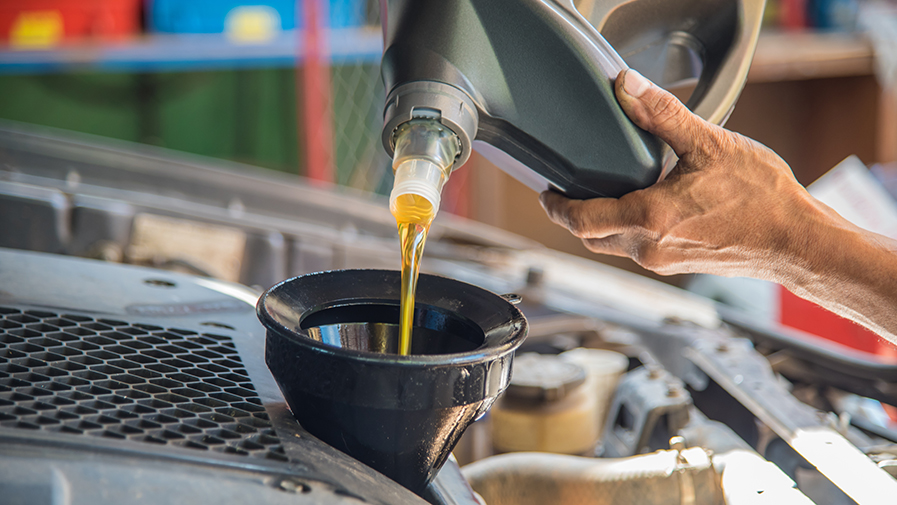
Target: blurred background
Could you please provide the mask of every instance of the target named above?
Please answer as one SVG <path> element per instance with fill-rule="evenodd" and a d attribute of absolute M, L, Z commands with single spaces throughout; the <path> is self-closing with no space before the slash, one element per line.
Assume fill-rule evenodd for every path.
<path fill-rule="evenodd" d="M 391 161 L 381 145 L 384 93 L 379 67 L 383 46 L 378 0 L 0 0 L 0 248 L 23 249 L 137 264 L 238 282 L 260 291 L 290 276 L 339 268 L 397 268 L 399 261 L 396 229 L 385 198 L 392 185 Z M 721 320 L 718 302 L 734 307 L 742 322 L 779 324 L 841 344 L 830 355 L 852 357 L 855 349 L 885 363 L 893 375 L 897 349 L 873 333 L 797 297 L 778 285 L 749 280 L 693 276 L 658 277 L 626 259 L 594 255 L 576 238 L 547 220 L 535 193 L 476 154 L 448 180 L 422 269 L 487 287 L 495 292 L 523 294 L 535 350 L 551 353 L 578 347 L 631 346 L 634 332 L 590 326 L 605 317 L 604 307 L 685 333 L 692 331 L 682 320 L 714 328 Z M 860 226 L 897 238 L 897 0 L 767 0 L 765 21 L 746 86 L 726 126 L 773 148 L 792 168 L 797 179 L 817 197 Z M 815 384 L 829 384 L 852 393 L 857 417 L 889 430 L 886 440 L 897 441 L 896 393 L 877 367 L 858 381 L 807 360 L 807 366 L 791 364 L 796 393 L 823 412 L 849 412 L 852 406 L 833 408 Z M 750 427 L 754 421 L 741 407 L 730 409 L 708 392 L 706 403 Z M 691 290 L 707 299 L 550 249 L 599 261 Z M 790 364 L 768 339 L 759 347 L 778 368 Z M 661 345 L 656 355 L 673 360 L 686 356 Z M 144 279 L 142 284 L 168 289 L 176 285 L 163 279 Z M 15 289 L 0 285 L 0 301 L 16 299 Z M 590 11 L 596 0 L 573 0 L 582 11 Z M 695 6 L 710 0 L 667 0 Z M 593 346 L 583 335 L 601 338 Z"/>
<path fill-rule="evenodd" d="M 0 5 L 0 118 L 66 129 L 239 162 L 383 195 L 391 186 L 390 162 L 378 141 L 384 95 L 378 66 L 382 48 L 377 0 L 218 1 L 198 0 L 4 0 Z M 866 12 L 884 5 L 852 0 L 769 0 L 764 28 L 746 88 L 727 126 L 773 148 L 791 165 L 798 179 L 806 186 L 849 155 L 856 155 L 867 165 L 886 165 L 897 160 L 897 102 L 894 91 L 894 44 L 897 21 Z M 475 155 L 448 183 L 442 210 L 509 230 L 562 251 L 594 258 L 575 238 L 548 222 L 540 208 L 535 194 Z M 606 262 L 648 275 L 626 259 L 599 258 Z M 675 276 L 664 281 L 682 284 Z"/>

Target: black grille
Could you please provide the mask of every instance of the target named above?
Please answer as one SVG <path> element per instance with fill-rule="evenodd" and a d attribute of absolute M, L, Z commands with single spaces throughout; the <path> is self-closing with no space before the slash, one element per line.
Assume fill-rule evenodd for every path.
<path fill-rule="evenodd" d="M 0 426 L 124 439 L 286 461 L 286 456 L 230 337 L 221 335 L 73 315 L 0 307 Z"/>

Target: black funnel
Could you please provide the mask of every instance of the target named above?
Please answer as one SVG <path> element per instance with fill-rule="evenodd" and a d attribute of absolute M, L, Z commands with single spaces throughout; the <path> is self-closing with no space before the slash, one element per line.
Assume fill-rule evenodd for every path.
<path fill-rule="evenodd" d="M 411 356 L 396 356 L 398 334 L 400 275 L 398 271 L 346 270 L 310 274 L 285 281 L 268 290 L 258 302 L 258 316 L 267 330 L 266 361 L 298 422 L 310 433 L 377 470 L 420 495 L 437 472 L 468 425 L 486 411 L 509 383 L 513 352 L 526 336 L 527 324 L 521 312 L 504 298 L 472 285 L 442 277 L 421 274 L 418 285 Z"/>

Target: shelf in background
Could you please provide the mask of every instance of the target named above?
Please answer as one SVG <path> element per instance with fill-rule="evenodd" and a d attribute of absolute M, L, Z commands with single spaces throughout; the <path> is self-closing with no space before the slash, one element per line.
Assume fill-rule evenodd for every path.
<path fill-rule="evenodd" d="M 270 41 L 262 43 L 237 43 L 222 34 L 156 34 L 126 42 L 67 46 L 46 50 L 0 50 L 0 74 L 35 74 L 80 71 L 128 72 L 190 71 L 295 66 L 302 58 L 302 38 L 299 32 L 282 32 Z M 331 59 L 334 64 L 347 63 L 378 63 L 382 54 L 382 33 L 377 26 L 364 28 L 336 29 L 328 31 Z"/>
<path fill-rule="evenodd" d="M 282 32 L 269 42 L 257 44 L 235 42 L 222 34 L 158 34 L 120 43 L 66 46 L 49 50 L 0 50 L 0 74 L 32 74 L 79 71 L 144 72 L 205 70 L 292 66 L 302 59 L 301 36 L 295 32 Z M 751 83 L 872 74 L 873 49 L 862 35 L 841 33 L 789 33 L 763 32 L 761 36 L 748 78 Z M 329 30 L 331 59 L 334 63 L 351 62 L 378 63 L 382 54 L 382 34 L 378 27 Z"/>
<path fill-rule="evenodd" d="M 863 35 L 854 33 L 782 32 L 765 32 L 761 34 L 747 81 L 756 83 L 863 75 L 870 75 L 873 71 L 874 52 L 870 43 Z"/>

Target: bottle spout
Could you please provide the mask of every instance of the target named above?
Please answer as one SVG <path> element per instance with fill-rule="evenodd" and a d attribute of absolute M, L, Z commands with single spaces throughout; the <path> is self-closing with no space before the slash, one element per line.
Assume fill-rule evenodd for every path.
<path fill-rule="evenodd" d="M 410 159 L 399 164 L 395 171 L 395 181 L 390 196 L 390 211 L 399 219 L 400 215 L 409 213 L 409 207 L 416 207 L 416 212 L 420 217 L 410 217 L 406 220 L 415 221 L 427 221 L 426 216 L 431 214 L 434 218 L 441 202 L 441 191 L 448 176 L 437 164 L 425 159 Z M 421 197 L 426 201 L 420 201 Z"/>
<path fill-rule="evenodd" d="M 390 195 L 390 209 L 399 222 L 420 222 L 429 224 L 435 216 L 441 202 L 441 191 L 450 174 L 460 147 L 457 135 L 434 119 L 416 119 L 400 125 L 395 134 L 395 155 L 393 163 L 395 174 L 394 186 Z"/>

